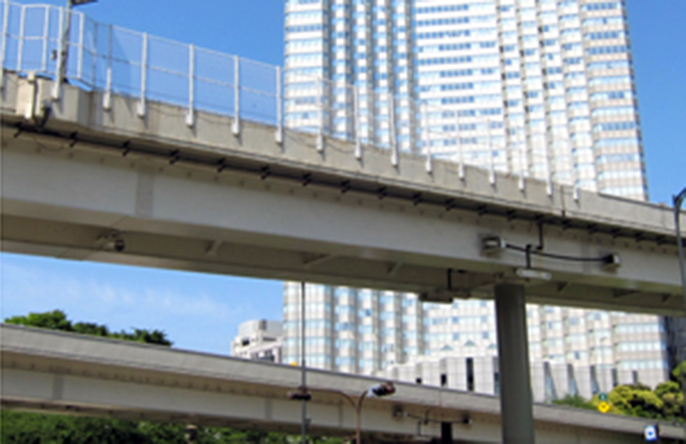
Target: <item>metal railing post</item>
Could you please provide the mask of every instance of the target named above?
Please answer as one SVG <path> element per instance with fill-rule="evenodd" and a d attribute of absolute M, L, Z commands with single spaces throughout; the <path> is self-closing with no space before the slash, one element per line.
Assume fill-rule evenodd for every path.
<path fill-rule="evenodd" d="M 283 121 L 283 102 L 282 79 L 282 71 L 280 66 L 276 66 L 276 71 L 276 125 L 277 127 L 275 137 L 276 142 L 279 144 L 283 143 L 284 128 Z"/>
<path fill-rule="evenodd" d="M 194 92 L 195 80 L 195 47 L 192 43 L 189 46 L 189 97 L 188 108 L 186 118 L 186 125 L 189 127 L 193 127 L 195 114 L 194 113 L 194 104 L 195 96 Z"/>
<path fill-rule="evenodd" d="M 84 42 L 85 26 L 85 15 L 81 13 L 80 16 L 79 44 L 79 48 L 77 70 L 77 78 L 82 81 L 83 81 L 82 75 L 83 63 Z"/>
<path fill-rule="evenodd" d="M 140 97 L 138 105 L 138 116 L 142 118 L 146 116 L 146 94 L 147 72 L 148 44 L 148 33 L 143 33 L 142 51 L 141 64 L 141 78 L 140 93 Z"/>
<path fill-rule="evenodd" d="M 59 50 L 57 64 L 56 80 L 53 88 L 53 92 L 52 96 L 53 100 L 59 100 L 61 95 L 62 87 L 67 71 L 69 43 L 70 39 L 71 19 L 72 0 L 68 0 L 67 7 L 61 9 L 62 13 L 60 16 L 60 26 L 61 34 L 59 42 Z"/>
<path fill-rule="evenodd" d="M 234 121 L 232 127 L 232 131 L 235 136 L 238 136 L 240 133 L 240 60 L 237 54 L 234 58 Z"/>
<path fill-rule="evenodd" d="M 49 30 L 50 10 L 50 6 L 45 6 L 45 12 L 43 34 L 42 56 L 41 65 L 41 72 L 47 72 L 48 49 L 49 47 Z"/>
<path fill-rule="evenodd" d="M 426 164 L 425 165 L 426 171 L 429 173 L 433 173 L 433 156 L 431 151 L 431 147 L 429 134 L 428 117 L 428 107 L 426 103 L 422 103 L 420 106 L 421 117 L 422 123 L 422 133 L 424 141 L 425 147 Z"/>
<path fill-rule="evenodd" d="M 359 95 L 359 90 L 357 85 L 352 85 L 353 91 L 353 114 L 355 134 L 355 149 L 354 153 L 357 160 L 362 160 L 362 149 L 361 138 L 360 121 L 359 108 L 360 110 Z"/>
<path fill-rule="evenodd" d="M 575 163 L 573 158 L 571 167 L 572 173 L 572 188 L 573 200 L 578 201 L 580 197 L 579 194 L 579 188 L 577 183 L 579 179 L 578 177 L 578 173 L 574 165 Z M 568 146 L 567 144 L 568 151 L 572 151 L 571 150 L 569 150 L 569 146 L 570 142 L 568 138 L 567 142 Z"/>
<path fill-rule="evenodd" d="M 456 144 L 458 151 L 458 176 L 460 180 L 465 181 L 465 175 L 464 156 L 463 149 L 461 141 L 461 135 L 459 114 L 459 110 L 455 110 L 456 138 Z"/>
<path fill-rule="evenodd" d="M 25 24 L 25 16 L 26 6 L 21 6 L 20 23 L 20 28 L 18 42 L 18 49 L 16 69 L 18 72 L 21 71 L 21 67 L 23 62 L 23 48 L 24 44 Z"/>
<path fill-rule="evenodd" d="M 113 26 L 111 23 L 108 27 L 108 41 L 107 64 L 106 80 L 105 91 L 103 97 L 103 108 L 108 112 L 111 108 L 112 82 L 112 58 L 113 36 Z"/>
<path fill-rule="evenodd" d="M 7 43 L 9 36 L 8 25 L 9 27 L 10 1 L 8 0 L 4 0 L 3 9 L 3 29 L 2 46 L 0 49 L 0 90 L 4 88 L 4 77 L 6 54 L 7 47 Z"/>
<path fill-rule="evenodd" d="M 97 73 L 98 51 L 98 33 L 99 23 L 94 21 L 93 22 L 94 27 L 93 32 L 93 46 L 92 55 L 93 61 L 92 66 L 91 81 L 91 85 L 94 90 L 96 88 L 97 78 Z"/>
<path fill-rule="evenodd" d="M 519 132 L 517 135 L 517 141 L 522 144 L 522 149 L 520 149 L 520 159 L 519 166 L 520 164 L 519 188 L 520 191 L 525 191 L 526 184 L 525 179 L 525 161 L 528 165 L 528 157 L 526 147 L 526 140 L 520 142 Z"/>
<path fill-rule="evenodd" d="M 545 154 L 545 160 L 547 173 L 546 178 L 546 189 L 548 197 L 553 195 L 553 169 L 551 159 L 551 148 L 549 144 L 549 139 L 547 123 L 544 132 Z"/>
<path fill-rule="evenodd" d="M 395 167 L 397 167 L 399 163 L 399 154 L 397 145 L 395 122 L 395 103 L 393 94 L 388 93 L 389 109 L 389 140 L 391 147 L 392 152 L 391 157 L 391 164 Z"/>
<path fill-rule="evenodd" d="M 495 168 L 495 160 L 493 152 L 491 133 L 491 123 L 490 119 L 486 119 L 487 137 L 487 147 L 489 151 L 490 164 L 489 173 L 489 181 L 491 185 L 495 185 L 496 181 Z"/>

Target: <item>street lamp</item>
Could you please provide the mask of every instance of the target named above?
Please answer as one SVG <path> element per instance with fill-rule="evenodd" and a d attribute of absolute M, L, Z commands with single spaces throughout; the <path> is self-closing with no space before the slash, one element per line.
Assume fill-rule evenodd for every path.
<path fill-rule="evenodd" d="M 361 413 L 364 400 L 368 397 L 383 397 L 393 395 L 396 390 L 393 382 L 390 381 L 372 386 L 365 390 L 356 398 L 353 397 L 342 391 L 331 389 L 313 389 L 316 391 L 337 394 L 348 400 L 355 410 L 356 416 L 356 444 L 361 444 Z M 305 402 L 310 400 L 312 396 L 310 392 L 312 390 L 305 386 L 300 386 L 295 390 L 287 393 L 290 400 L 299 400 Z"/>
<path fill-rule="evenodd" d="M 682 286 L 682 291 L 684 307 L 686 312 L 686 273 L 683 244 L 680 226 L 680 217 L 681 207 L 686 197 L 686 187 L 678 195 L 673 196 L 674 209 L 675 227 L 677 240 L 677 244 L 679 256 L 679 262 Z"/>
<path fill-rule="evenodd" d="M 680 219 L 681 207 L 686 197 L 686 187 L 681 192 L 673 197 L 673 204 L 678 253 L 679 255 L 679 264 L 682 288 L 682 298 L 684 306 L 684 314 L 686 314 L 686 273 L 683 244 L 680 226 Z M 681 368 L 681 364 L 680 360 L 677 364 L 680 371 L 681 385 L 682 393 L 684 394 L 683 409 L 685 415 L 686 413 L 686 376 Z M 683 358 L 681 351 L 682 349 L 681 344 L 677 343 L 677 354 L 679 358 Z M 684 420 L 684 434 L 686 438 L 686 420 Z M 680 342 L 680 336 L 680 332 L 677 332 L 677 342 Z M 684 322 L 682 321 L 679 327 L 683 327 Z"/>
<path fill-rule="evenodd" d="M 58 56 L 57 67 L 57 77 L 53 92 L 53 98 L 57 101 L 60 97 L 60 93 L 62 84 L 66 76 L 70 36 L 72 11 L 73 7 L 96 2 L 98 0 L 67 0 L 65 11 L 65 16 L 62 27 L 62 35 L 60 52 Z"/>

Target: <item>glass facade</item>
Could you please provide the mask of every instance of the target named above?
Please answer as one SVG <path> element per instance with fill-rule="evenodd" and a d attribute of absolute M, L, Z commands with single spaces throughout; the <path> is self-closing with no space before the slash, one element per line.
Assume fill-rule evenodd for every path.
<path fill-rule="evenodd" d="M 286 116 L 292 126 L 349 138 L 359 133 L 363 142 L 383 147 L 395 144 L 403 151 L 430 153 L 438 158 L 643 201 L 648 195 L 625 4 L 623 0 L 287 0 L 286 7 Z M 447 355 L 491 361 L 497 352 L 493 303 L 486 301 L 456 301 L 450 306 L 418 303 L 415 295 L 319 286 L 312 286 L 312 323 L 313 365 L 336 370 L 368 374 L 414 360 Z M 637 375 L 643 383 L 652 384 L 666 379 L 669 370 L 663 320 L 657 317 L 533 305 L 528 307 L 531 360 L 567 369 L 568 364 L 592 367 L 595 375 L 614 369 L 619 374 Z M 286 283 L 283 318 L 294 327 L 286 330 L 286 361 L 299 359 L 296 300 L 299 289 Z"/>
<path fill-rule="evenodd" d="M 289 126 L 312 132 L 322 131 L 335 137 L 350 139 L 359 132 L 362 143 L 386 147 L 394 145 L 400 150 L 409 151 L 414 147 L 415 123 L 413 40 L 410 0 L 288 0 L 286 4 L 285 73 L 286 121 Z M 354 120 L 355 111 L 359 118 Z"/>
<path fill-rule="evenodd" d="M 290 126 L 317 132 L 320 127 L 328 134 L 349 139 L 359 132 L 362 142 L 383 146 L 395 146 L 404 151 L 431 152 L 434 156 L 515 174 L 641 200 L 648 198 L 627 21 L 624 1 L 555 0 L 288 0 L 286 6 L 286 117 Z"/>
<path fill-rule="evenodd" d="M 493 302 L 485 300 L 457 300 L 450 304 L 421 303 L 415 294 L 306 284 L 306 360 L 308 366 L 352 373 L 373 374 L 399 365 L 444 358 L 476 359 L 491 363 L 497 356 L 497 333 Z M 667 350 L 667 335 L 660 317 L 529 304 L 527 308 L 530 358 L 533 364 L 549 363 L 553 369 L 565 368 L 569 365 L 580 368 L 594 368 L 598 374 L 615 370 L 621 375 L 632 375 L 634 371 L 641 382 L 651 385 L 664 381 L 670 369 Z M 301 304 L 299 283 L 284 283 L 284 363 L 300 363 L 300 325 Z"/>

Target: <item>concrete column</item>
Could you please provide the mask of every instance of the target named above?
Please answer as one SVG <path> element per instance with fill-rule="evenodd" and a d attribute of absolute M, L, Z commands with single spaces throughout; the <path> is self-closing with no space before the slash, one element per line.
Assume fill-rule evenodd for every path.
<path fill-rule="evenodd" d="M 527 444 L 534 443 L 534 431 L 531 383 L 530 378 L 527 327 L 526 323 L 525 290 L 524 285 L 508 284 L 499 284 L 495 288 L 499 359 L 501 385 L 500 390 L 503 444 Z"/>

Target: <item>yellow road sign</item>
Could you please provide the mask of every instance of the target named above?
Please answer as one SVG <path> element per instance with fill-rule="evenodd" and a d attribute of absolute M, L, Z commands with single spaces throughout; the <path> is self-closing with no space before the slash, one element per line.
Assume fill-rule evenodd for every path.
<path fill-rule="evenodd" d="M 602 401 L 599 405 L 598 403 L 598 410 L 602 413 L 606 413 L 611 409 L 611 405 L 609 403 Z"/>

